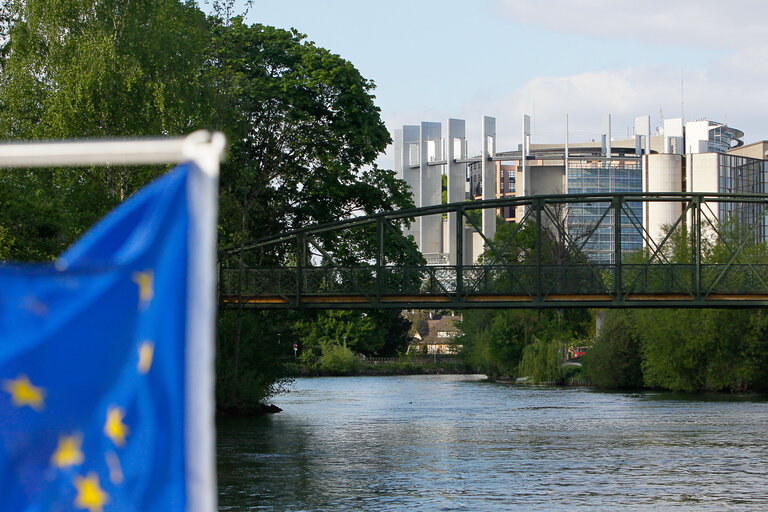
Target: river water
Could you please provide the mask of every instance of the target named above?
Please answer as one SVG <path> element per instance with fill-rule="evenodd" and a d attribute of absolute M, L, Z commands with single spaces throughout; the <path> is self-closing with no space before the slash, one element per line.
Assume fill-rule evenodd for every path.
<path fill-rule="evenodd" d="M 219 510 L 329 511 L 344 510 L 382 511 L 589 510 L 768 510 L 768 402 L 765 397 L 697 396 L 653 392 L 633 393 L 605 393 L 583 388 L 538 388 L 489 383 L 481 376 L 401 376 L 393 377 L 350 377 L 298 379 L 290 392 L 275 399 L 284 412 L 266 417 L 222 421 L 218 425 Z"/>

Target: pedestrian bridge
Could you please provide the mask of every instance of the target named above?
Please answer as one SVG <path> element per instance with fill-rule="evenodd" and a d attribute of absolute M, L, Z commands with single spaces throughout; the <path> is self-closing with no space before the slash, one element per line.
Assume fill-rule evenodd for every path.
<path fill-rule="evenodd" d="M 219 256 L 219 294 L 222 307 L 273 309 L 313 308 L 404 309 L 532 308 L 723 307 L 754 307 L 768 305 L 768 194 L 617 193 L 521 197 L 449 204 L 355 218 L 324 225 L 312 226 L 222 250 Z M 441 264 L 428 264 L 409 235 L 404 234 L 419 218 L 445 219 L 452 233 L 450 257 Z M 517 223 L 499 226 L 495 238 L 483 236 L 480 224 L 483 209 L 517 211 Z M 480 237 L 485 250 L 479 260 L 469 263 L 464 256 L 468 236 Z M 643 222 L 643 216 L 659 218 L 659 211 L 667 216 L 664 228 Z M 464 226 L 474 228 L 478 233 L 470 236 Z"/>

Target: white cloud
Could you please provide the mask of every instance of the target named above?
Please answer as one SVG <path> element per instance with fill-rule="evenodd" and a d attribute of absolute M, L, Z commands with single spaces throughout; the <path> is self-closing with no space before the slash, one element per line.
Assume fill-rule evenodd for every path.
<path fill-rule="evenodd" d="M 603 38 L 631 38 L 647 43 L 693 45 L 698 47 L 738 49 L 751 46 L 768 44 L 768 35 L 764 21 L 768 13 L 768 3 L 763 0 L 738 0 L 727 2 L 720 0 L 647 0 L 641 2 L 621 0 L 498 0 L 499 12 L 503 15 L 525 24 L 565 33 L 588 35 Z"/>
<path fill-rule="evenodd" d="M 534 142 L 560 142 L 564 140 L 565 114 L 569 114 L 571 141 L 579 141 L 599 138 L 604 114 L 612 114 L 613 138 L 624 139 L 636 116 L 651 115 L 652 126 L 660 125 L 661 119 L 684 116 L 686 120 L 701 118 L 725 122 L 744 131 L 746 143 L 768 138 L 768 98 L 763 84 L 768 83 L 768 31 L 763 26 L 768 14 L 768 2 L 761 0 L 738 0 L 727 4 L 720 0 L 647 0 L 641 3 L 622 0 L 497 0 L 500 14 L 522 23 L 551 31 L 605 39 L 607 45 L 618 39 L 630 39 L 671 52 L 682 46 L 711 50 L 713 58 L 697 68 L 681 61 L 680 65 L 633 66 L 629 55 L 627 67 L 563 75 L 540 76 L 523 83 L 507 93 L 490 97 L 468 98 L 459 112 L 422 111 L 402 112 L 385 120 L 390 129 L 406 124 L 417 124 L 420 120 L 443 121 L 448 117 L 466 118 L 470 153 L 479 151 L 480 116 L 485 114 L 497 117 L 498 150 L 513 150 L 521 140 L 521 114 L 534 115 Z M 392 167 L 391 147 L 388 156 L 380 160 L 383 166 Z"/>
<path fill-rule="evenodd" d="M 467 120 L 467 134 L 471 153 L 479 152 L 480 115 L 486 114 L 497 117 L 498 150 L 513 150 L 521 140 L 521 114 L 532 114 L 534 128 L 533 141 L 539 143 L 564 141 L 565 113 L 569 115 L 570 140 L 574 142 L 598 139 L 601 132 L 603 116 L 610 113 L 612 117 L 612 134 L 614 139 L 622 139 L 633 129 L 635 116 L 650 115 L 654 127 L 661 124 L 661 117 L 670 118 L 680 117 L 682 108 L 686 121 L 704 117 L 717 121 L 726 122 L 744 131 L 746 143 L 768 138 L 768 97 L 760 86 L 752 80 L 741 80 L 716 68 L 689 73 L 685 78 L 684 106 L 681 104 L 680 71 L 659 67 L 637 67 L 618 70 L 607 70 L 564 76 L 538 77 L 523 84 L 501 101 L 479 100 L 467 102 L 461 112 L 449 114 Z M 449 116 L 433 112 L 428 116 L 420 116 L 418 112 L 403 112 L 395 118 L 386 119 L 390 130 L 403 124 L 417 124 L 420 120 L 443 121 Z M 391 167 L 393 159 L 390 147 L 387 157 L 381 159 L 381 165 Z"/>

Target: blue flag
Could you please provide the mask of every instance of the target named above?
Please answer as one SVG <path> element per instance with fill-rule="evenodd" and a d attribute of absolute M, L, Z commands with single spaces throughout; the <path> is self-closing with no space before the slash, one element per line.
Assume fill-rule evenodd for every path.
<path fill-rule="evenodd" d="M 7 510 L 169 511 L 193 509 L 197 496 L 211 504 L 214 480 L 210 466 L 212 449 L 211 384 L 195 389 L 195 371 L 210 361 L 194 361 L 198 347 L 191 350 L 197 317 L 212 317 L 212 311 L 192 311 L 194 307 L 212 309 L 213 299 L 199 295 L 212 293 L 210 269 L 198 269 L 201 253 L 210 254 L 212 237 L 201 233 L 199 214 L 190 208 L 190 199 L 201 192 L 202 172 L 195 164 L 182 164 L 129 199 L 99 223 L 52 265 L 0 265 L 0 509 Z"/>

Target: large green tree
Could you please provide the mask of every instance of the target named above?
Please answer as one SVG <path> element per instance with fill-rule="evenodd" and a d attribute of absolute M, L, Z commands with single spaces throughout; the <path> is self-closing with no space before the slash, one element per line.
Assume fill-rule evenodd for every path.
<path fill-rule="evenodd" d="M 377 168 L 374 161 L 390 141 L 372 94 L 374 84 L 360 75 L 351 63 L 313 44 L 296 31 L 249 24 L 231 16 L 234 4 L 230 0 L 214 1 L 213 15 L 206 17 L 191 0 L 10 0 L 0 3 L 0 139 L 24 139 L 137 136 L 185 134 L 200 127 L 221 129 L 229 136 L 228 159 L 221 170 L 220 244 L 238 246 L 249 240 L 301 226 L 413 206 L 406 185 L 388 171 Z M 54 258 L 111 208 L 165 169 L 108 167 L 87 169 L 10 170 L 0 174 L 0 259 L 41 260 Z M 306 321 L 306 315 L 244 312 L 222 312 L 219 342 L 219 397 L 232 406 L 261 399 L 279 389 L 282 357 L 292 354 L 297 322 Z M 334 249 L 334 256 L 348 264 L 370 260 L 376 248 L 375 233 L 367 228 L 339 237 L 326 235 L 315 242 Z M 398 350 L 408 326 L 391 313 L 370 312 L 378 333 L 393 333 L 382 343 L 380 338 L 370 350 Z M 271 261 L 283 264 L 291 257 L 280 250 L 253 252 L 237 264 Z M 388 240 L 389 262 L 398 260 L 396 244 Z M 241 359 L 240 340 L 248 341 Z M 238 376 L 237 365 L 242 358 L 243 368 Z"/>
<path fill-rule="evenodd" d="M 368 214 L 412 205 L 404 183 L 395 179 L 394 173 L 376 168 L 374 161 L 391 140 L 372 96 L 374 84 L 363 77 L 350 62 L 316 45 L 297 32 L 257 24 L 248 26 L 239 18 L 217 24 L 214 35 L 214 79 L 219 92 L 217 101 L 221 124 L 233 143 L 222 174 L 223 243 L 237 243 L 313 223 L 330 222 L 362 213 Z"/>
<path fill-rule="evenodd" d="M 210 31 L 204 15 L 193 3 L 174 0 L 72 0 L 68 1 L 8 0 L 2 7 L 0 39 L 0 139 L 33 139 L 164 135 L 186 133 L 206 123 L 208 87 L 201 80 Z M 44 170 L 8 170 L 0 178 L 0 235 L 10 248 L 4 256 L 19 259 L 47 259 L 55 256 L 112 207 L 164 170 L 161 168 L 124 168 L 110 166 L 90 169 Z M 14 238 L 1 234 L 9 230 Z"/>
<path fill-rule="evenodd" d="M 391 140 L 372 96 L 374 84 L 363 77 L 350 62 L 312 43 L 302 33 L 256 24 L 250 26 L 238 18 L 214 20 L 210 82 L 215 83 L 217 121 L 231 141 L 229 157 L 221 172 L 220 243 L 236 249 L 251 240 L 311 224 L 334 221 L 360 215 L 411 207 L 413 202 L 405 184 L 388 171 L 377 168 L 374 161 Z M 247 312 L 239 311 L 230 329 L 220 332 L 220 379 L 228 383 L 220 388 L 236 391 L 248 387 L 237 385 L 245 377 L 240 370 L 254 355 L 264 351 L 258 345 L 272 341 L 261 337 L 247 337 L 244 328 Z M 344 236 L 324 235 L 314 240 L 345 265 L 372 259 L 376 251 L 375 230 L 362 229 L 345 232 Z M 347 322 L 333 314 L 307 314 L 300 324 L 301 337 L 320 338 L 337 335 Z M 379 339 L 381 329 L 396 324 L 387 314 L 355 319 L 361 331 L 370 330 L 372 335 L 353 339 L 363 352 L 373 352 L 383 345 Z M 236 253 L 234 264 L 240 269 L 238 281 L 240 288 L 246 265 L 295 262 L 295 255 L 276 249 Z M 231 397 L 219 396 L 223 402 Z"/>

